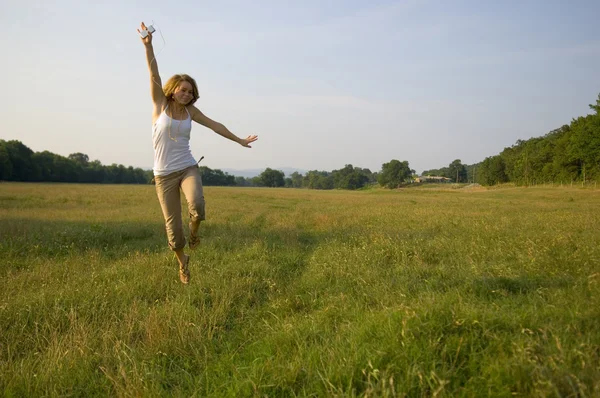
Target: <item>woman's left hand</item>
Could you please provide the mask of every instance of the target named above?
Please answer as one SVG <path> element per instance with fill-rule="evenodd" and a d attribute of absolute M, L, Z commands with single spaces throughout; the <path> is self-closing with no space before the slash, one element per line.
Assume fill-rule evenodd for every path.
<path fill-rule="evenodd" d="M 141 22 L 141 27 L 140 25 L 141 30 L 139 29 L 137 29 L 137 30 L 141 37 L 142 31 L 146 30 L 147 32 L 147 36 L 143 38 L 141 38 L 142 42 L 147 46 L 152 44 L 152 33 L 149 32 L 144 22 Z"/>
<path fill-rule="evenodd" d="M 249 144 L 257 140 L 259 136 L 255 135 L 251 135 L 244 139 L 240 139 L 239 144 L 245 147 L 251 148 L 251 146 Z"/>

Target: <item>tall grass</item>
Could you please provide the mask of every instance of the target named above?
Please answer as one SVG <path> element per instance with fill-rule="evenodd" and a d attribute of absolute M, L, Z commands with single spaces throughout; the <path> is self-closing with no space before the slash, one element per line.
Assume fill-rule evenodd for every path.
<path fill-rule="evenodd" d="M 0 183 L 0 389 L 7 396 L 392 396 L 600 396 L 600 191 L 571 188 L 422 189 L 372 190 L 358 192 L 206 187 L 207 220 L 202 226 L 202 246 L 192 254 L 190 286 L 180 285 L 175 259 L 167 248 L 162 215 L 152 186 L 113 186 Z"/>

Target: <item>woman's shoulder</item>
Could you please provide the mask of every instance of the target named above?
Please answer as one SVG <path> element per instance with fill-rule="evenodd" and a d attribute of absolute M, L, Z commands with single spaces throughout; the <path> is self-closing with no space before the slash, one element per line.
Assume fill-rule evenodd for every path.
<path fill-rule="evenodd" d="M 155 104 L 153 112 L 153 124 L 157 122 L 163 113 L 167 114 L 166 113 L 166 109 L 168 108 L 168 103 L 169 102 L 165 101 L 161 104 Z"/>
<path fill-rule="evenodd" d="M 189 104 L 191 105 L 187 105 L 186 108 L 191 119 L 195 120 L 197 115 L 202 113 L 201 112 L 194 104 L 193 104 Z"/>

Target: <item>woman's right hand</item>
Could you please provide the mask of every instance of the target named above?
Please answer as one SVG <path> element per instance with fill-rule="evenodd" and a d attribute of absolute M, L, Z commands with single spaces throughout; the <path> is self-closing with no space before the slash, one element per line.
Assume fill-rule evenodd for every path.
<path fill-rule="evenodd" d="M 149 31 L 147 35 L 145 38 L 141 38 L 141 39 L 145 46 L 146 45 L 151 45 L 152 41 L 152 35 Z M 143 21 L 141 24 L 141 29 L 142 30 L 138 29 L 137 30 L 140 35 L 143 30 L 147 30 L 147 28 Z"/>

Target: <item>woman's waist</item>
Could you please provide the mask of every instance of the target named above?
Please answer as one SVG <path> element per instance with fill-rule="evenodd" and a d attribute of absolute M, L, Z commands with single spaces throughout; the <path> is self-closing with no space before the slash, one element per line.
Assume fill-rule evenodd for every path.
<path fill-rule="evenodd" d="M 197 164 L 194 158 L 190 156 L 185 158 L 175 159 L 163 159 L 155 158 L 153 169 L 155 176 L 161 176 L 180 171 L 188 168 L 197 165 Z"/>

